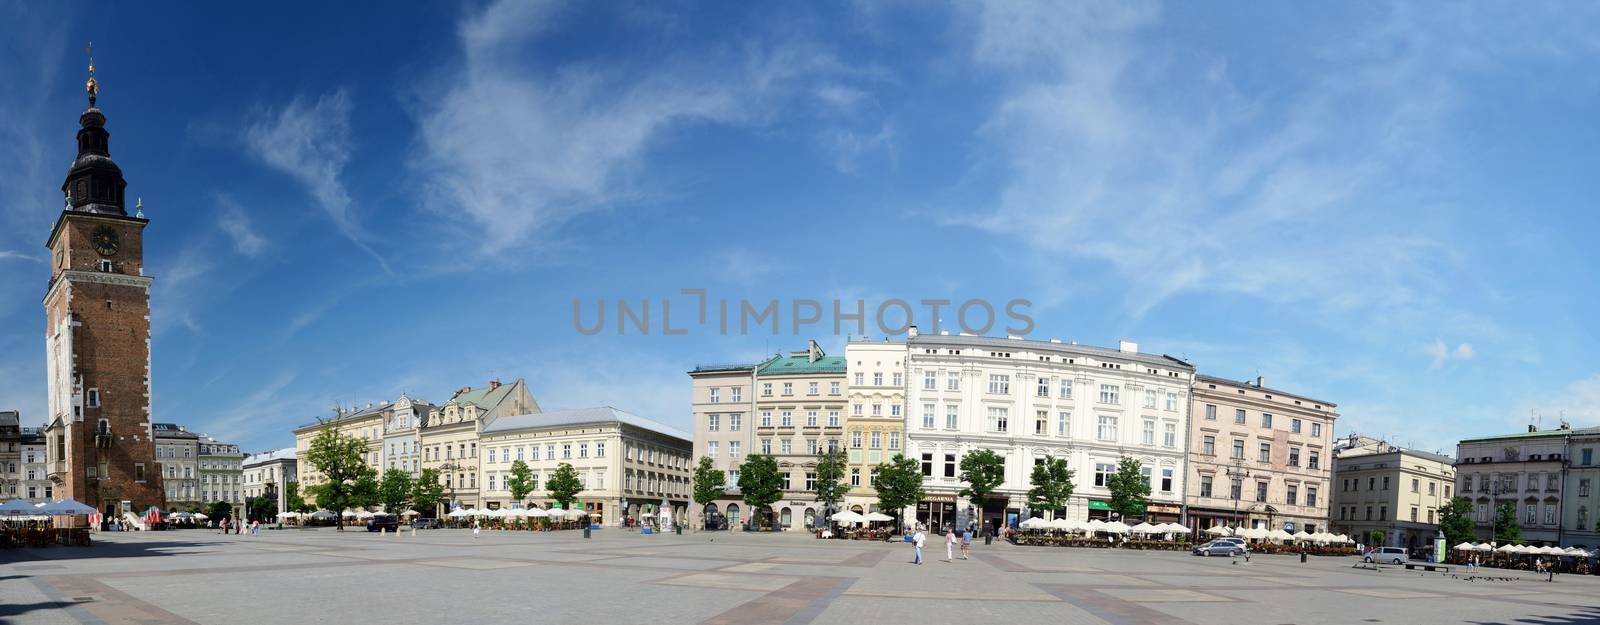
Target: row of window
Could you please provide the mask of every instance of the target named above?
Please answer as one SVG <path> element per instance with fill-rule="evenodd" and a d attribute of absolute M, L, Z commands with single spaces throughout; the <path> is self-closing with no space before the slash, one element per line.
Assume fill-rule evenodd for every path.
<path fill-rule="evenodd" d="M 807 383 L 807 396 L 820 396 L 820 382 L 813 381 Z M 794 382 L 782 382 L 781 396 L 789 397 L 794 395 Z M 829 383 L 828 396 L 841 396 L 841 382 L 833 381 Z M 763 382 L 761 390 L 761 397 L 773 397 L 773 382 Z M 739 401 L 738 394 L 739 387 L 734 387 L 733 402 Z M 720 401 L 716 396 L 716 389 L 713 389 L 712 402 L 716 403 Z"/>
<path fill-rule="evenodd" d="M 487 464 L 508 463 L 516 461 L 539 461 L 539 445 L 487 448 Z M 560 447 L 560 459 L 574 459 L 574 443 L 562 443 Z M 582 459 L 590 458 L 590 442 L 580 442 L 576 444 L 577 458 Z M 606 458 L 606 442 L 594 442 L 594 458 Z M 544 460 L 557 460 L 557 445 L 550 444 L 545 446 Z"/>
<path fill-rule="evenodd" d="M 1202 437 L 1201 454 L 1207 456 L 1216 456 L 1216 436 L 1208 434 Z M 1272 443 L 1262 442 L 1258 444 L 1257 462 L 1264 463 L 1272 463 Z M 1230 458 L 1237 459 L 1244 459 L 1246 444 L 1244 438 L 1233 438 Z M 1287 466 L 1294 467 L 1301 467 L 1302 448 L 1298 446 L 1290 446 L 1288 451 Z M 1320 469 L 1320 451 L 1312 448 L 1306 457 L 1306 467 L 1310 469 Z"/>
<path fill-rule="evenodd" d="M 1288 505 L 1300 505 L 1300 494 L 1301 484 L 1286 483 L 1284 502 L 1269 502 L 1269 495 L 1270 480 L 1256 480 L 1255 485 L 1254 501 L 1266 503 L 1282 503 Z M 1214 475 L 1201 474 L 1200 479 L 1200 497 L 1217 497 L 1214 493 Z M 1242 501 L 1242 494 L 1243 481 L 1238 477 L 1231 477 L 1230 482 L 1230 489 L 1227 498 Z M 1315 485 L 1304 485 L 1305 490 L 1304 505 L 1310 507 L 1317 506 L 1319 487 Z"/>
<path fill-rule="evenodd" d="M 1218 406 L 1212 404 L 1205 404 L 1203 411 L 1205 420 L 1213 421 L 1217 419 Z M 1289 423 L 1290 433 L 1303 433 L 1303 421 L 1299 418 L 1290 418 Z M 1274 419 L 1272 413 L 1261 413 L 1260 427 L 1269 429 L 1273 428 Z M 1246 409 L 1234 409 L 1234 424 L 1245 424 L 1247 419 Z M 1313 421 L 1310 425 L 1310 437 L 1322 437 L 1322 423 Z"/>
<path fill-rule="evenodd" d="M 790 410 L 778 411 L 777 427 L 789 428 L 795 426 L 796 414 Z M 804 416 L 804 426 L 810 428 L 820 427 L 822 422 L 820 412 L 815 410 L 808 410 Z M 826 418 L 826 426 L 832 428 L 841 427 L 840 411 L 828 411 Z M 768 410 L 761 413 L 759 419 L 759 427 L 766 428 L 774 427 L 773 411 Z M 893 416 L 899 417 L 900 413 L 900 407 L 896 404 L 893 408 Z M 738 427 L 732 427 L 734 422 L 730 421 L 730 431 L 736 431 Z M 878 416 L 879 406 L 875 405 L 874 416 Z M 858 415 L 860 410 L 860 404 L 855 404 Z"/>
<path fill-rule="evenodd" d="M 1462 492 L 1472 492 L 1475 481 L 1477 486 L 1477 492 L 1488 493 L 1493 489 L 1496 493 L 1517 492 L 1522 481 L 1516 474 L 1469 474 L 1462 477 Z M 1546 491 L 1559 491 L 1561 475 L 1554 472 L 1548 473 L 1532 472 L 1526 475 L 1526 491 L 1538 491 L 1542 483 Z"/>

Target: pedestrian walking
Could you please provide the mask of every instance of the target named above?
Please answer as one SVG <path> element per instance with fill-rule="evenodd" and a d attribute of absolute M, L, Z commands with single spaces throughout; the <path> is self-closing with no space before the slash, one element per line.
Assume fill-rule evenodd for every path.
<path fill-rule="evenodd" d="M 474 520 L 473 525 L 473 535 L 476 540 L 480 532 L 480 526 L 477 520 Z"/>
<path fill-rule="evenodd" d="M 973 529 L 970 523 L 962 535 L 960 551 L 963 560 L 969 560 L 973 530 Z"/>
<path fill-rule="evenodd" d="M 260 524 L 259 520 L 252 521 L 251 530 L 252 535 L 259 535 L 259 530 Z"/>
<path fill-rule="evenodd" d="M 915 555 L 914 564 L 921 565 L 923 562 L 923 549 L 926 540 L 926 536 L 919 526 L 913 537 L 913 542 L 915 550 Z"/>
<path fill-rule="evenodd" d="M 946 557 L 944 561 L 948 563 L 953 561 L 953 556 L 954 546 L 958 540 L 953 525 L 946 528 Z"/>

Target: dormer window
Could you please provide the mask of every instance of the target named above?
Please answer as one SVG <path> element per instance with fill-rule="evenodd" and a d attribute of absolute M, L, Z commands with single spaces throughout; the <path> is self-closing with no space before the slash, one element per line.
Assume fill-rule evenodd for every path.
<path fill-rule="evenodd" d="M 109 273 L 114 271 L 112 262 L 108 260 L 99 260 L 99 271 Z"/>

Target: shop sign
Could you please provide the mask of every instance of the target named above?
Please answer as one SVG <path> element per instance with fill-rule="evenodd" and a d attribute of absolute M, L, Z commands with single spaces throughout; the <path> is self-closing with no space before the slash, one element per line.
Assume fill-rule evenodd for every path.
<path fill-rule="evenodd" d="M 943 503 L 955 503 L 957 498 L 953 495 L 926 495 L 923 501 Z"/>

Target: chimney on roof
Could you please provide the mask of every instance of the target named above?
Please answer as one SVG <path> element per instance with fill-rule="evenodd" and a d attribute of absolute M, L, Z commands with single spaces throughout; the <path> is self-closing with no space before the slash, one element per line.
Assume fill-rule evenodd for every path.
<path fill-rule="evenodd" d="M 470 392 L 473 388 L 469 386 L 465 386 L 458 390 L 458 394 L 464 394 Z"/>
<path fill-rule="evenodd" d="M 1255 382 L 1255 386 L 1258 388 L 1264 387 L 1264 376 L 1258 375 Z"/>
<path fill-rule="evenodd" d="M 494 390 L 501 386 L 501 382 L 497 379 L 489 380 L 488 386 L 489 390 L 493 391 Z"/>
<path fill-rule="evenodd" d="M 816 340 L 810 339 L 808 342 L 808 348 L 807 355 L 809 363 L 814 363 L 825 355 Z"/>
<path fill-rule="evenodd" d="M 1119 342 L 1119 351 L 1123 353 L 1136 353 L 1138 350 L 1138 346 L 1136 342 L 1123 340 Z"/>
<path fill-rule="evenodd" d="M 1533 433 L 1537 432 L 1537 426 L 1534 424 L 1529 424 L 1528 427 L 1528 432 Z"/>
<path fill-rule="evenodd" d="M 908 338 L 915 338 L 919 336 L 919 331 L 917 325 L 911 325 L 908 329 Z"/>
<path fill-rule="evenodd" d="M 366 407 L 367 409 L 371 409 L 373 406 L 374 405 L 370 402 L 367 402 Z"/>

